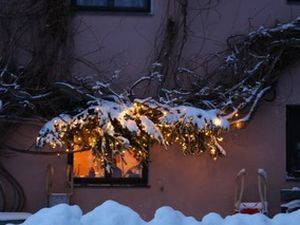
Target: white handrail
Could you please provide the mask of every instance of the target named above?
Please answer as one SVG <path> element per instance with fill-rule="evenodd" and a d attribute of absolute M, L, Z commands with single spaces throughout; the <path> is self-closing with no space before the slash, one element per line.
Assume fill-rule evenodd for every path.
<path fill-rule="evenodd" d="M 244 168 L 238 172 L 238 173 L 235 179 L 237 185 L 236 187 L 234 203 L 235 209 L 236 211 L 240 211 L 239 210 L 241 203 L 244 192 L 245 178 L 246 169 Z"/>

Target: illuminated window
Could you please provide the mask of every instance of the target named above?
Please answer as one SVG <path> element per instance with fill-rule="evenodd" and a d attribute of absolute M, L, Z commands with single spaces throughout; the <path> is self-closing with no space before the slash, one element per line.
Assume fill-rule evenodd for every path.
<path fill-rule="evenodd" d="M 151 0 L 72 0 L 72 5 L 81 10 L 90 10 L 111 11 L 115 11 L 140 12 L 150 12 L 151 5 Z"/>
<path fill-rule="evenodd" d="M 288 178 L 300 178 L 300 124 L 300 105 L 287 105 L 286 110 L 286 166 Z"/>
<path fill-rule="evenodd" d="M 79 186 L 84 185 L 97 185 L 102 186 L 113 185 L 143 186 L 147 185 L 147 165 L 140 162 L 134 158 L 130 150 L 129 150 L 124 153 L 123 160 L 120 156 L 116 158 L 116 168 L 102 166 L 98 159 L 95 158 L 90 151 L 87 151 L 74 154 L 69 156 L 70 163 L 73 163 L 74 184 Z"/>

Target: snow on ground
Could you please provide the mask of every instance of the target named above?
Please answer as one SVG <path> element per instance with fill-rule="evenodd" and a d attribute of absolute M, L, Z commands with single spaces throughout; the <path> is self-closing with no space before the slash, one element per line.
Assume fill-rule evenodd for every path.
<path fill-rule="evenodd" d="M 129 207 L 125 206 L 113 201 L 106 201 L 101 205 L 95 208 L 95 209 L 88 213 L 83 216 L 82 215 L 81 221 L 82 225 L 146 225 L 147 223 L 141 219 L 139 215 Z"/>
<path fill-rule="evenodd" d="M 82 212 L 80 208 L 76 205 L 72 206 L 70 206 L 66 204 L 60 204 L 50 208 L 44 208 L 40 210 L 25 220 L 25 222 L 21 224 L 24 225 L 82 225 L 81 220 L 82 216 Z"/>
<path fill-rule="evenodd" d="M 32 215 L 31 213 L 19 212 L 0 212 L 0 221 L 15 220 L 24 220 L 28 218 L 28 217 Z"/>
<path fill-rule="evenodd" d="M 61 204 L 50 208 L 46 208 L 42 209 L 28 218 L 22 225 L 300 225 L 300 210 L 287 214 L 280 213 L 272 218 L 269 218 L 262 214 L 247 215 L 245 214 L 235 214 L 222 218 L 218 213 L 210 213 L 203 217 L 201 221 L 197 221 L 195 218 L 186 216 L 179 211 L 173 209 L 167 206 L 162 207 L 157 210 L 152 220 L 148 222 L 144 221 L 137 213 L 128 207 L 110 200 L 105 202 L 87 214 L 83 215 L 81 209 L 77 206 L 70 206 L 65 204 Z"/>

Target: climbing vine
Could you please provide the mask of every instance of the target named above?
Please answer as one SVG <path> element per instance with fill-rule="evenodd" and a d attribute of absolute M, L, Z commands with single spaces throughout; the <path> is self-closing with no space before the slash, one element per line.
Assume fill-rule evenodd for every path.
<path fill-rule="evenodd" d="M 276 96 L 275 86 L 281 71 L 290 63 L 298 58 L 300 37 L 300 18 L 285 24 L 278 24 L 272 28 L 261 28 L 248 34 L 232 36 L 227 39 L 227 49 L 212 56 L 202 63 L 206 73 L 199 74 L 183 64 L 182 55 L 189 36 L 188 17 L 189 5 L 187 0 L 169 1 L 160 37 L 155 44 L 156 52 L 147 75 L 140 77 L 121 94 L 112 89 L 111 83 L 113 79 L 109 81 L 98 80 L 88 85 L 84 78 L 77 80 L 71 76 L 70 67 L 72 63 L 71 9 L 66 1 L 41 1 L 27 0 L 15 7 L 17 1 L 8 1 L 0 11 L 0 16 L 4 18 L 0 24 L 0 30 L 6 30 L 0 44 L 1 50 L 0 70 L 1 102 L 1 119 L 8 121 L 49 121 L 42 127 L 36 144 L 41 147 L 48 144 L 54 148 L 58 146 L 63 147 L 60 151 L 66 153 L 89 150 L 104 163 L 114 165 L 115 155 L 121 155 L 130 148 L 138 160 L 147 160 L 149 146 L 154 143 L 160 143 L 166 147 L 175 142 L 179 143 L 184 154 L 198 154 L 206 151 L 215 159 L 226 154 L 221 145 L 223 132 L 230 128 L 240 128 L 250 121 L 259 103 L 267 93 Z M 135 90 L 157 90 L 142 97 L 138 96 Z M 25 67 L 18 67 L 20 58 L 26 60 Z M 189 81 L 189 85 L 180 81 L 185 78 Z M 38 40 L 34 44 L 29 40 Z"/>

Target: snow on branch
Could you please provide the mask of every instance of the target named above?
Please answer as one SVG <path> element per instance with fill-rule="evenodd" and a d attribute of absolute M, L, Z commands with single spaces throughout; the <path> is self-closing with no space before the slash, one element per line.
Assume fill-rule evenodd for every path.
<path fill-rule="evenodd" d="M 181 146 L 184 154 L 193 154 L 203 152 L 208 150 L 212 157 L 216 158 L 220 155 L 226 154 L 223 149 L 218 143 L 220 131 L 227 129 L 229 125 L 226 119 L 222 118 L 219 114 L 217 110 L 208 110 L 208 111 L 186 106 L 170 107 L 166 105 L 162 105 L 153 101 L 144 101 L 137 100 L 132 103 L 128 102 L 115 102 L 99 99 L 90 103 L 90 107 L 73 116 L 63 114 L 46 123 L 40 131 L 37 141 L 37 145 L 41 147 L 48 144 L 54 148 L 57 146 L 66 146 L 68 152 L 72 151 L 75 152 L 81 150 L 90 150 L 101 159 L 103 163 L 114 165 L 116 155 L 122 156 L 125 150 L 130 149 L 136 158 L 142 161 L 147 161 L 150 144 L 159 143 L 167 146 L 176 140 Z"/>
<path fill-rule="evenodd" d="M 274 86 L 279 78 L 280 73 L 285 67 L 293 62 L 300 57 L 300 53 L 299 49 L 300 43 L 300 17 L 293 21 L 283 24 L 279 24 L 272 28 L 265 28 L 261 27 L 247 35 L 238 35 L 229 37 L 227 41 L 228 49 L 222 52 L 216 54 L 203 63 L 204 71 L 210 71 L 205 74 L 199 74 L 195 71 L 178 69 L 183 77 L 185 75 L 190 79 L 194 78 L 188 90 L 181 87 L 170 87 L 164 89 L 172 91 L 162 91 L 157 98 L 162 102 L 174 105 L 181 105 L 183 104 L 206 110 L 213 109 L 219 110 L 221 115 L 228 119 L 233 127 L 238 122 L 249 122 L 251 117 L 265 94 Z M 215 68 L 210 68 L 212 64 Z"/>
<path fill-rule="evenodd" d="M 200 73 L 181 65 L 176 65 L 176 69 L 168 70 L 168 65 L 164 65 L 162 58 L 152 65 L 149 74 L 141 77 L 136 81 L 123 93 L 118 93 L 112 89 L 109 82 L 96 81 L 94 85 L 89 86 L 82 83 L 74 83 L 63 81 L 56 81 L 45 87 L 34 90 L 23 86 L 18 76 L 8 72 L 6 67 L 0 68 L 0 78 L 1 115 L 8 115 L 13 112 L 16 117 L 24 116 L 41 115 L 47 118 L 57 115 L 43 126 L 36 143 L 40 147 L 48 144 L 54 148 L 59 145 L 67 152 L 90 150 L 105 164 L 114 166 L 116 155 L 122 156 L 126 150 L 133 151 L 136 158 L 143 161 L 148 161 L 149 148 L 154 142 L 167 146 L 175 142 L 179 143 L 184 154 L 197 154 L 206 151 L 215 159 L 226 154 L 220 143 L 222 139 L 222 131 L 227 131 L 229 127 L 240 128 L 250 121 L 260 102 L 270 89 L 274 87 L 282 69 L 300 56 L 300 17 L 290 23 L 280 24 L 272 28 L 261 28 L 246 35 L 238 35 L 229 37 L 227 41 L 228 49 L 213 56 L 203 63 L 206 73 Z M 158 95 L 143 99 L 138 99 L 133 90 L 143 89 L 145 83 L 155 82 Z M 213 64 L 215 68 L 208 68 Z"/>

